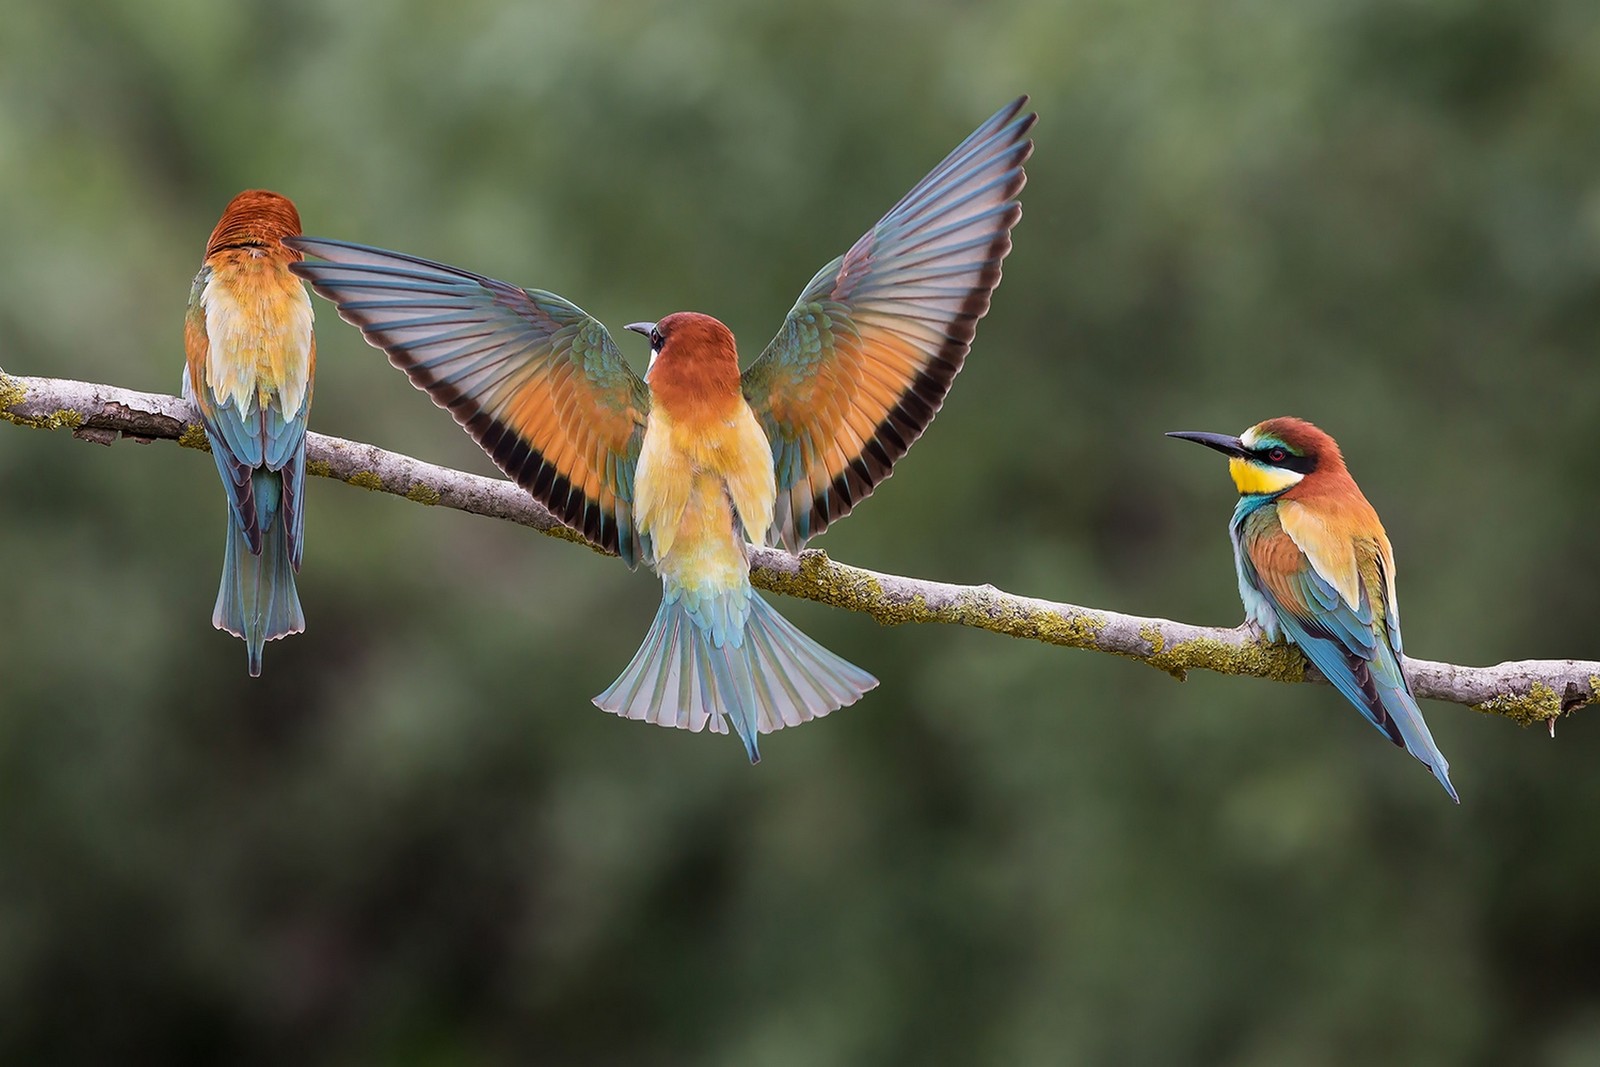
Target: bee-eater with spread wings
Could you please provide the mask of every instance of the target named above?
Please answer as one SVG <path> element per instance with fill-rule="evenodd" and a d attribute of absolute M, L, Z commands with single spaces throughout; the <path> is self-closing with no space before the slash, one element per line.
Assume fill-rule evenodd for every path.
<path fill-rule="evenodd" d="M 289 245 L 319 258 L 292 267 L 473 436 L 501 469 L 565 522 L 633 565 L 643 557 L 662 577 L 665 597 L 653 625 L 627 670 L 594 702 L 606 711 L 671 727 L 738 733 L 752 762 L 759 760 L 757 735 L 810 720 L 856 701 L 878 681 L 816 643 L 779 616 L 750 586 L 745 540 L 780 542 L 794 552 L 872 492 L 931 421 L 960 369 L 1010 249 L 1035 115 L 1023 113 L 1025 96 L 1004 108 L 976 130 L 843 255 L 816 273 L 768 347 L 741 376 L 733 334 L 711 316 L 686 312 L 627 327 L 650 338 L 650 364 L 643 380 L 630 370 L 603 325 L 550 291 L 525 289 L 424 259 L 332 240 L 296 238 Z"/>
<path fill-rule="evenodd" d="M 1428 767 L 1452 798 L 1460 802 L 1449 778 L 1447 761 L 1436 746 L 1401 667 L 1402 644 L 1392 548 L 1378 516 L 1349 473 L 1334 438 L 1305 420 L 1285 417 L 1262 422 L 1239 435 L 1178 431 L 1167 435 L 1203 444 L 1229 456 L 1229 469 L 1240 496 L 1230 526 L 1240 592 L 1248 617 L 1274 641 L 1285 635 L 1380 732 Z"/>
<path fill-rule="evenodd" d="M 304 619 L 295 583 L 303 556 L 305 439 L 316 357 L 311 301 L 303 283 L 288 268 L 301 254 L 283 245 L 280 239 L 300 233 L 300 218 L 291 200 L 266 190 L 246 190 L 230 201 L 208 242 L 203 264 L 193 283 L 185 324 L 186 369 L 181 388 L 198 412 L 229 499 L 229 522 L 221 582 L 212 620 L 215 626 L 245 640 L 250 675 L 260 676 L 264 642 L 304 630 Z"/>

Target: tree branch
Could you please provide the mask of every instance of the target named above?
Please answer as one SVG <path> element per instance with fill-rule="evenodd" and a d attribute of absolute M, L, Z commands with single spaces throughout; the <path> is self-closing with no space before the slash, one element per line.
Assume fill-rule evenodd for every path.
<path fill-rule="evenodd" d="M 1214 628 L 1081 607 L 1011 594 L 989 586 L 964 586 L 880 573 L 831 561 L 824 552 L 810 549 L 797 558 L 777 549 L 751 546 L 752 582 L 761 588 L 870 615 L 884 625 L 947 622 L 1074 648 L 1107 652 L 1138 660 L 1182 679 L 1190 668 L 1290 682 L 1323 681 L 1298 651 L 1288 646 L 1262 644 L 1246 628 Z M 415 501 L 510 521 L 602 552 L 510 482 L 457 471 L 364 444 L 312 432 L 308 436 L 308 471 Z M 142 441 L 167 438 L 192 449 L 209 447 L 189 405 L 182 398 L 60 379 L 7 376 L 0 370 L 0 421 L 41 429 L 68 429 L 78 438 L 108 445 L 120 436 Z M 1460 704 L 1511 718 L 1524 725 L 1548 721 L 1600 699 L 1600 661 L 1528 660 L 1477 668 L 1406 658 L 1405 669 L 1418 696 Z"/>

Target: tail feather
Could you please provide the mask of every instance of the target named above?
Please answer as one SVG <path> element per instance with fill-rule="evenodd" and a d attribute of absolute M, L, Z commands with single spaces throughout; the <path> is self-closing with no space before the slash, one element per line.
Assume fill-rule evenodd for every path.
<path fill-rule="evenodd" d="M 875 678 L 822 647 L 782 617 L 748 587 L 726 593 L 727 598 L 747 598 L 746 604 L 730 606 L 729 617 L 747 616 L 742 630 L 718 634 L 703 620 L 723 614 L 705 612 L 703 601 L 690 602 L 669 592 L 638 652 L 619 678 L 593 702 L 601 708 L 624 717 L 697 732 L 709 727 L 716 734 L 733 730 L 743 740 L 751 763 L 759 762 L 758 735 L 804 722 L 853 703 L 878 684 Z"/>
<path fill-rule="evenodd" d="M 1431 771 L 1453 801 L 1459 805 L 1459 796 L 1449 777 L 1449 764 L 1435 742 L 1418 706 L 1402 677 L 1398 684 L 1380 685 L 1381 702 L 1390 722 L 1396 727 L 1401 737 L 1397 743 Z M 1394 673 L 1400 673 L 1397 665 Z"/>
<path fill-rule="evenodd" d="M 1288 636 L 1334 687 L 1362 713 L 1369 723 L 1393 743 L 1401 747 L 1429 769 L 1454 802 L 1461 802 L 1449 776 L 1449 764 L 1438 748 L 1405 679 L 1394 651 L 1385 643 L 1379 643 L 1370 657 L 1353 651 L 1332 638 L 1313 635 L 1293 616 L 1282 616 Z"/>
<path fill-rule="evenodd" d="M 253 678 L 261 674 L 264 642 L 305 630 L 305 622 L 294 579 L 294 563 L 283 515 L 278 507 L 280 478 L 273 472 L 257 471 L 253 476 L 260 525 L 261 553 L 252 553 L 246 532 L 230 513 L 222 575 L 213 617 L 213 625 L 245 640 L 250 674 Z"/>
<path fill-rule="evenodd" d="M 818 644 L 783 617 L 756 594 L 752 593 L 753 609 L 744 636 L 758 667 L 753 673 L 761 693 L 760 733 L 797 725 L 854 702 L 879 683 L 871 675 Z"/>

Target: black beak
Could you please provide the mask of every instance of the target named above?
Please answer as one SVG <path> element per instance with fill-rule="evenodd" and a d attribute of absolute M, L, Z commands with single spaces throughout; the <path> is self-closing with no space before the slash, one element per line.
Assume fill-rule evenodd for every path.
<path fill-rule="evenodd" d="M 1248 454 L 1239 437 L 1222 434 L 1205 432 L 1176 431 L 1166 433 L 1168 437 L 1190 441 L 1201 444 L 1230 456 L 1244 456 Z"/>
<path fill-rule="evenodd" d="M 652 322 L 637 322 L 626 325 L 624 328 L 629 331 L 635 332 L 648 337 L 654 329 L 656 324 Z"/>

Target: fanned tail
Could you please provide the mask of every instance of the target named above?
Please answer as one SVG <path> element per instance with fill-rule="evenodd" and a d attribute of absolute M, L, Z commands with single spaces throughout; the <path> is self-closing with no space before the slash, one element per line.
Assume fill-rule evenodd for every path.
<path fill-rule="evenodd" d="M 281 480 L 277 473 L 259 470 L 251 475 L 262 544 L 260 555 L 252 554 L 246 532 L 230 511 L 221 581 L 213 616 L 214 626 L 245 640 L 251 677 L 261 675 L 264 642 L 305 630 L 305 622 L 294 579 L 294 569 L 283 512 L 279 509 Z"/>
<path fill-rule="evenodd" d="M 728 732 L 729 723 L 744 743 L 751 763 L 759 762 L 758 735 L 818 718 L 854 702 L 879 683 L 875 678 L 804 635 L 747 586 L 713 598 L 695 598 L 670 588 L 641 647 L 620 677 L 593 702 L 602 709 L 627 718 L 693 731 Z"/>

